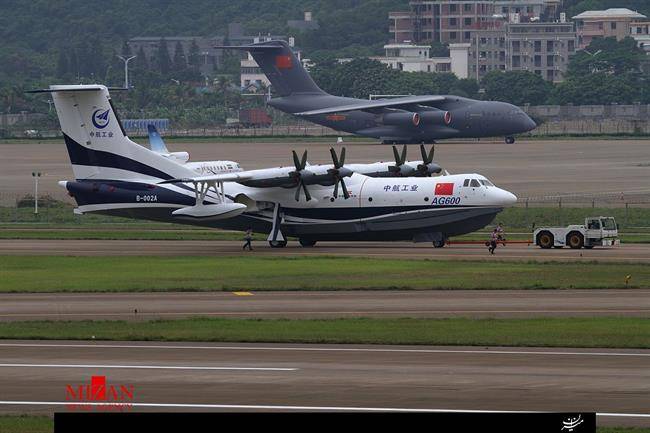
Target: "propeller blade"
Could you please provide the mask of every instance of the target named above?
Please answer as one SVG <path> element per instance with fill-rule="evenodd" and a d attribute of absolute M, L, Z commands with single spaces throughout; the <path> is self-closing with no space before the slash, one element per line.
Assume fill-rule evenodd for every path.
<path fill-rule="evenodd" d="M 330 152 L 335 169 L 340 167 L 338 158 L 334 149 L 335 148 L 330 148 Z"/>
<path fill-rule="evenodd" d="M 302 184 L 302 188 L 305 195 L 306 201 L 311 201 L 311 196 L 305 184 L 303 182 Z"/>
<path fill-rule="evenodd" d="M 433 162 L 434 156 L 435 147 L 436 146 L 432 145 L 429 153 L 427 163 L 429 163 Z"/>
<path fill-rule="evenodd" d="M 394 155 L 395 162 L 396 166 L 397 166 L 401 165 L 400 161 L 400 157 L 397 149 L 396 146 L 393 145 L 392 148 Z"/>
<path fill-rule="evenodd" d="M 350 195 L 346 187 L 346 185 L 343 179 L 340 180 L 342 181 L 340 181 L 343 192 L 344 198 L 347 200 L 350 196 Z"/>
<path fill-rule="evenodd" d="M 300 165 L 300 161 L 297 154 L 295 150 L 292 151 L 294 165 L 296 169 L 296 171 L 300 171 L 301 170 Z"/>
<path fill-rule="evenodd" d="M 430 161 L 427 160 L 427 155 L 425 147 L 423 144 L 420 144 L 420 150 L 422 159 L 424 164 L 426 164 Z"/>
<path fill-rule="evenodd" d="M 346 148 L 344 147 L 342 147 L 339 162 L 339 167 L 341 167 L 345 164 Z"/>
<path fill-rule="evenodd" d="M 305 150 L 302 157 L 300 169 L 301 170 L 305 169 L 307 161 L 307 150 Z"/>
<path fill-rule="evenodd" d="M 336 183 L 334 185 L 333 197 L 336 198 L 338 197 L 338 191 L 339 183 L 337 180 Z"/>
<path fill-rule="evenodd" d="M 296 202 L 300 201 L 300 195 L 302 182 L 301 180 L 296 188 L 294 197 Z"/>
<path fill-rule="evenodd" d="M 401 161 L 400 161 L 399 165 L 403 165 L 406 161 L 407 151 L 407 147 L 408 146 L 404 145 L 402 151 L 401 157 Z"/>

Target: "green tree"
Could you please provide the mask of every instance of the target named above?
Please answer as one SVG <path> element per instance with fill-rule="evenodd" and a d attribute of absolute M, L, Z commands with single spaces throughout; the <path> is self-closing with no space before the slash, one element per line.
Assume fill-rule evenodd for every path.
<path fill-rule="evenodd" d="M 570 60 L 567 71 L 567 76 L 582 76 L 593 73 L 603 72 L 617 74 L 622 74 L 640 70 L 640 64 L 646 57 L 644 51 L 637 47 L 636 41 L 629 36 L 620 41 L 613 37 L 606 38 L 595 38 L 585 50 L 577 52 Z"/>
<path fill-rule="evenodd" d="M 166 75 L 170 72 L 171 66 L 171 62 L 168 49 L 167 42 L 165 38 L 161 38 L 158 47 L 156 57 L 157 64 L 158 70 L 161 74 Z"/>
<path fill-rule="evenodd" d="M 175 46 L 173 59 L 172 62 L 172 72 L 182 75 L 185 71 L 187 67 L 187 64 L 183 47 L 179 40 L 177 41 Z"/>
<path fill-rule="evenodd" d="M 492 71 L 485 76 L 482 81 L 485 91 L 485 95 L 488 100 L 492 100 L 508 102 L 517 105 L 531 104 L 532 105 L 541 105 L 545 103 L 551 88 L 551 84 L 543 79 L 540 75 L 526 71 L 514 71 L 510 72 Z"/>
<path fill-rule="evenodd" d="M 69 63 L 68 58 L 64 49 L 63 48 L 59 50 L 59 56 L 57 62 L 56 73 L 57 77 L 62 78 L 68 74 L 69 70 Z"/>

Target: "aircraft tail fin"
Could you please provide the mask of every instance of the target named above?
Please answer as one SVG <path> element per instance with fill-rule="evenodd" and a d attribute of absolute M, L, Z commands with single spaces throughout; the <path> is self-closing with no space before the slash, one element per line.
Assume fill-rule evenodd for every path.
<path fill-rule="evenodd" d="M 154 125 L 149 123 L 147 126 L 148 132 L 149 142 L 151 150 L 158 153 L 162 153 L 166 154 L 169 153 L 164 141 Z"/>
<path fill-rule="evenodd" d="M 271 83 L 276 93 L 280 96 L 289 96 L 295 94 L 326 94 L 323 90 L 319 88 L 304 68 L 296 55 L 285 41 L 273 40 L 272 41 L 240 46 L 221 46 L 216 48 L 243 50 L 248 51 L 260 67 Z"/>
<path fill-rule="evenodd" d="M 34 91 L 36 93 L 51 92 L 76 180 L 92 179 L 111 180 L 143 180 L 152 182 L 186 176 L 192 172 L 170 160 L 130 140 L 123 127 L 109 95 L 108 88 L 102 85 L 53 85 L 49 89 Z"/>

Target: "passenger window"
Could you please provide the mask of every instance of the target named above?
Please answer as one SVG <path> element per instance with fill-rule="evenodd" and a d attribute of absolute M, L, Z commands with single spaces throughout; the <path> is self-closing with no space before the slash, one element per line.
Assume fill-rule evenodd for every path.
<path fill-rule="evenodd" d="M 475 179 L 472 179 L 470 185 L 472 187 L 480 187 L 480 186 L 479 182 Z"/>
<path fill-rule="evenodd" d="M 464 182 L 463 186 L 466 187 L 468 187 L 470 182 L 470 179 L 465 179 Z"/>

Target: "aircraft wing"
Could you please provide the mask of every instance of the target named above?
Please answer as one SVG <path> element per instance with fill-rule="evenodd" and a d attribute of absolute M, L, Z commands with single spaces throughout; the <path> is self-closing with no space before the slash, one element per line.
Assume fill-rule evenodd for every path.
<path fill-rule="evenodd" d="M 218 182 L 236 182 L 248 180 L 252 177 L 251 175 L 244 171 L 245 172 L 240 172 L 220 174 L 205 176 L 200 176 L 189 178 L 179 178 L 166 180 L 158 183 L 160 184 L 179 183 L 195 183 Z"/>
<path fill-rule="evenodd" d="M 390 99 L 383 99 L 365 102 L 365 101 L 353 104 L 295 113 L 292 113 L 297 116 L 307 116 L 361 110 L 374 110 L 384 108 L 403 108 L 417 104 L 425 105 L 433 103 L 445 101 L 446 96 L 410 96 Z"/>

